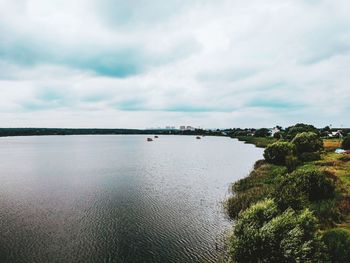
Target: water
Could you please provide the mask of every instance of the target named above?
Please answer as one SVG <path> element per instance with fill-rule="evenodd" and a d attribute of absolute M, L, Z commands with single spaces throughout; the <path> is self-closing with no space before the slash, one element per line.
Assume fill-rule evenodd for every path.
<path fill-rule="evenodd" d="M 222 245 L 220 241 L 231 224 L 223 213 L 222 202 L 228 195 L 230 183 L 247 175 L 255 160 L 262 158 L 262 150 L 225 137 L 204 137 L 201 141 L 192 136 L 161 136 L 153 142 L 146 142 L 146 136 L 132 136 L 63 136 L 17 137 L 0 138 L 0 262 L 214 262 L 220 257 Z"/>

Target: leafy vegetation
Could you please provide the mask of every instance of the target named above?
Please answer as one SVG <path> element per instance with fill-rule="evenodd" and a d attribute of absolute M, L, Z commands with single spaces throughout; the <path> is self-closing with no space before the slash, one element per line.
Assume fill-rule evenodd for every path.
<path fill-rule="evenodd" d="M 311 125 L 300 123 L 297 124 L 293 126 L 289 126 L 291 127 L 286 128 L 286 139 L 291 140 L 298 134 L 300 133 L 307 132 L 313 132 L 317 134 L 319 134 L 319 132 L 317 128 L 312 125 Z"/>
<path fill-rule="evenodd" d="M 350 156 L 335 154 L 334 150 L 339 144 L 339 139 L 330 139 L 322 142 L 319 131 L 311 125 L 297 124 L 281 132 L 289 135 L 287 141 L 270 137 L 272 144 L 266 147 L 264 155 L 265 159 L 257 162 L 249 176 L 238 181 L 232 185 L 233 196 L 229 198 L 226 206 L 230 217 L 237 220 L 229 244 L 231 260 L 235 262 L 350 262 L 350 245 L 349 241 L 350 229 Z M 256 139 L 267 139 L 253 136 L 246 136 Z"/>
<path fill-rule="evenodd" d="M 300 155 L 304 153 L 309 153 L 318 152 L 322 150 L 323 148 L 323 142 L 317 134 L 313 132 L 304 132 L 297 134 L 292 141 L 296 148 L 298 155 Z"/>
<path fill-rule="evenodd" d="M 278 165 L 285 165 L 286 163 L 286 157 L 290 156 L 294 156 L 296 153 L 296 148 L 294 144 L 289 142 L 276 142 L 267 146 L 264 152 L 264 157 L 267 162 Z"/>
<path fill-rule="evenodd" d="M 263 128 L 256 130 L 254 134 L 255 137 L 269 137 L 270 135 L 270 130 L 266 128 Z"/>
<path fill-rule="evenodd" d="M 342 143 L 342 147 L 345 149 L 350 150 L 350 137 L 349 135 L 345 137 Z"/>
<path fill-rule="evenodd" d="M 264 137 L 246 136 L 236 136 L 232 138 L 237 138 L 239 141 L 243 141 L 248 144 L 253 144 L 257 146 L 255 147 L 263 148 L 267 147 L 270 144 L 277 141 L 278 140 L 272 137 Z"/>
<path fill-rule="evenodd" d="M 350 256 L 350 235 L 347 231 L 340 229 L 333 229 L 328 231 L 324 234 L 322 239 L 326 246 L 328 254 L 330 258 L 330 261 L 334 263 L 340 263 L 349 262 Z"/>
<path fill-rule="evenodd" d="M 319 171 L 319 170 L 307 168 L 303 168 L 297 170 L 292 173 L 288 174 L 284 177 L 282 181 L 277 184 L 273 196 L 278 206 L 282 211 L 290 207 L 297 210 L 303 209 L 305 206 L 311 202 L 316 201 L 327 199 L 335 196 L 335 184 L 332 178 L 330 178 L 328 174 Z"/>
<path fill-rule="evenodd" d="M 317 220 L 307 208 L 299 213 L 291 209 L 286 210 L 280 214 L 276 205 L 272 199 L 268 199 L 260 202 L 253 205 L 241 214 L 237 220 L 231 240 L 230 254 L 233 262 L 325 262 L 326 256 L 324 252 L 324 247 L 317 232 Z"/>

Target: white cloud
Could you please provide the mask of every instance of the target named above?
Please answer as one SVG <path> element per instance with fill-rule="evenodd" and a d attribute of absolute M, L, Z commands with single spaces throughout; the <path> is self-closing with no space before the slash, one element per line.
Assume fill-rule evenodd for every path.
<path fill-rule="evenodd" d="M 69 0 L 62 1 L 24 0 L 18 1 L 0 0 L 0 126 L 103 127 L 148 127 L 152 126 L 190 124 L 208 127 L 257 126 L 287 125 L 297 122 L 305 121 L 320 126 L 332 123 L 336 126 L 341 124 L 350 126 L 343 117 L 349 115 L 350 90 L 349 86 L 350 48 L 350 18 L 345 10 L 350 10 L 350 2 L 345 0 L 322 0 L 318 1 L 292 0 L 245 1 L 241 0 L 201 1 L 126 1 Z"/>

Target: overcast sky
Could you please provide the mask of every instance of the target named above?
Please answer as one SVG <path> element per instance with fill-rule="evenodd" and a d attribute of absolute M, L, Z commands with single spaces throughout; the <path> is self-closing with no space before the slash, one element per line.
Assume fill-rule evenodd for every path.
<path fill-rule="evenodd" d="M 342 0 L 130 0 L 0 0 L 0 127 L 119 127 L 140 128 L 170 125 L 190 125 L 210 128 L 217 127 L 270 127 L 277 124 L 285 126 L 299 122 L 307 122 L 321 127 L 330 124 L 334 126 L 350 126 L 350 0 Z"/>

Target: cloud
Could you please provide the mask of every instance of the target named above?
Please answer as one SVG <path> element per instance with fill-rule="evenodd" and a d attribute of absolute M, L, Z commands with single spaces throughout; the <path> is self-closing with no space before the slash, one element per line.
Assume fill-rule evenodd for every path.
<path fill-rule="evenodd" d="M 153 126 L 191 124 L 207 127 L 258 126 L 288 125 L 294 122 L 307 121 L 319 126 L 329 124 L 350 126 L 343 118 L 349 114 L 350 91 L 349 87 L 350 41 L 349 16 L 350 2 L 345 0 L 289 0 L 245 1 L 241 0 L 197 1 L 171 0 L 167 1 L 71 0 L 52 1 L 36 0 L 0 0 L 0 122 L 2 126 L 46 126 L 131 127 L 140 128 Z"/>

